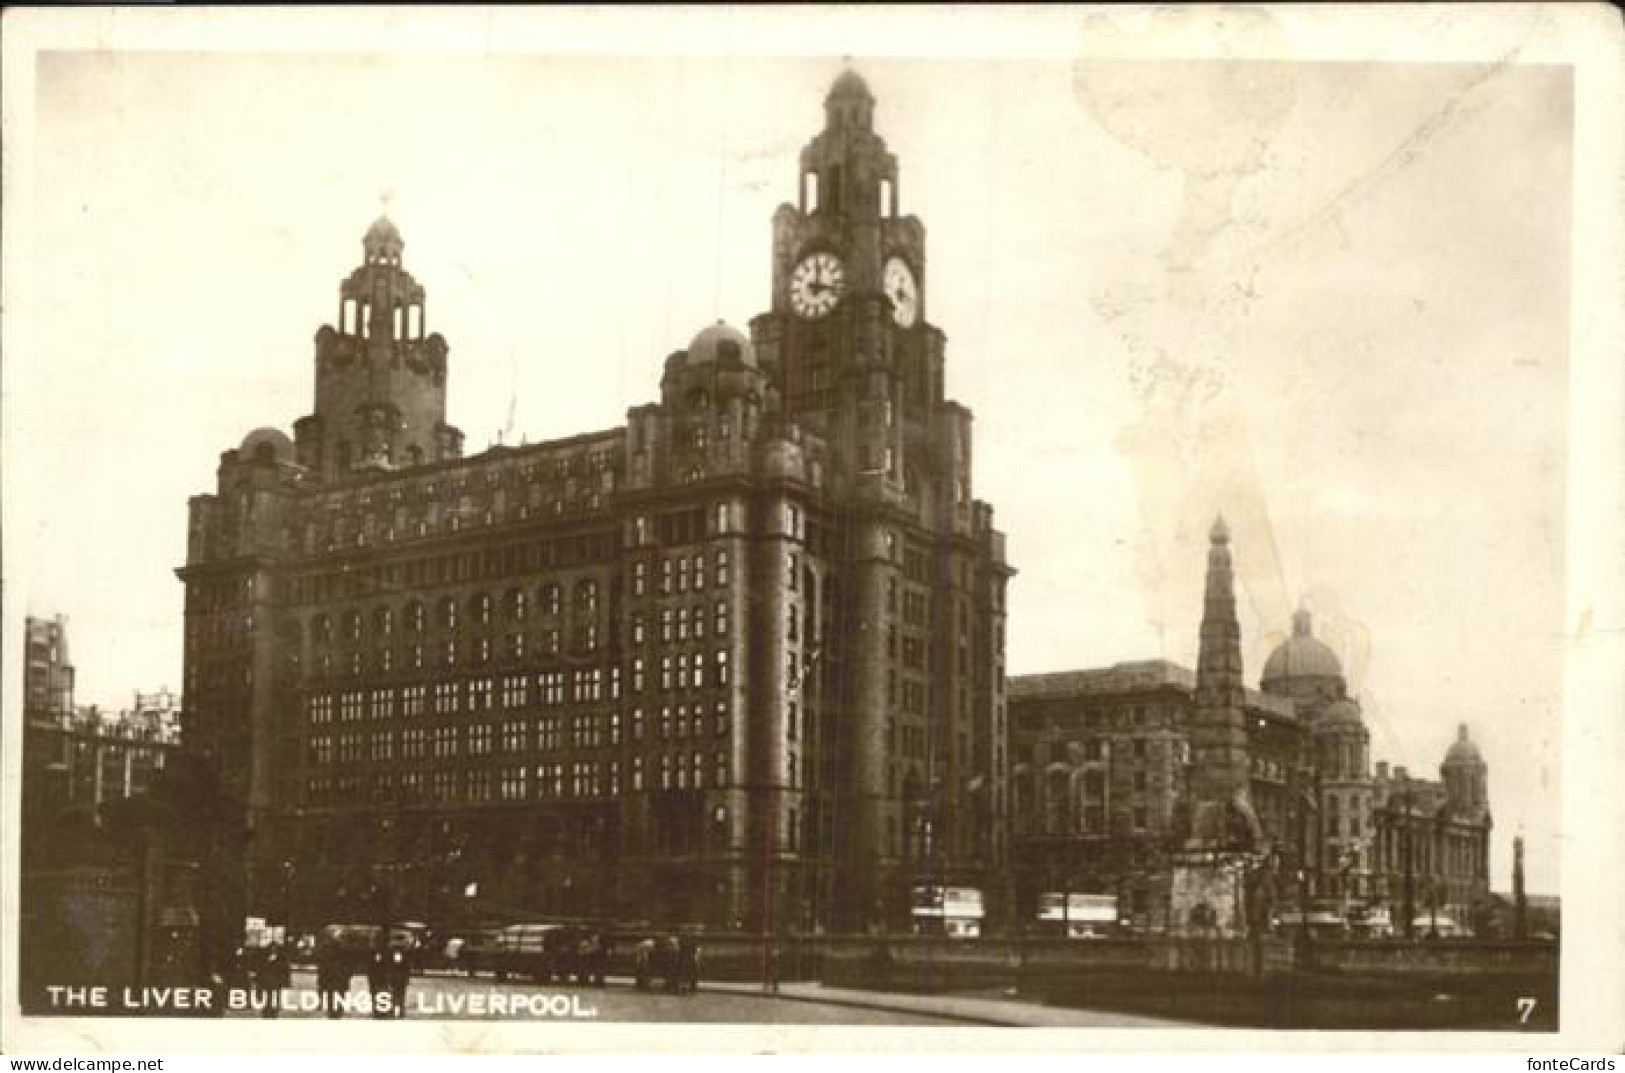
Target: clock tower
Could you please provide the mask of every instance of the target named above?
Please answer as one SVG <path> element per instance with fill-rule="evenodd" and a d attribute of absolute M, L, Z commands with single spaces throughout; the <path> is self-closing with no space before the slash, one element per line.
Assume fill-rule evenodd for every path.
<path fill-rule="evenodd" d="M 838 697 L 828 713 L 843 786 L 831 852 L 835 904 L 848 927 L 908 918 L 909 908 L 896 904 L 924 886 L 966 883 L 995 895 L 1003 812 L 1003 593 L 1009 570 L 987 505 L 971 499 L 971 414 L 944 396 L 944 333 L 928 320 L 925 229 L 918 217 L 901 215 L 899 162 L 874 129 L 876 101 L 862 78 L 849 70 L 837 77 L 824 101 L 824 128 L 800 151 L 797 202 L 780 206 L 773 218 L 771 309 L 751 321 L 752 344 L 763 368 L 778 387 L 782 423 L 827 445 L 823 483 L 842 585 L 836 617 L 851 624 L 831 645 Z"/>
<path fill-rule="evenodd" d="M 899 171 L 896 159 L 873 128 L 875 101 L 864 81 L 849 69 L 836 80 L 824 102 L 825 126 L 801 151 L 798 203 L 781 205 L 773 219 L 772 310 L 751 322 L 756 352 L 780 383 L 787 417 L 828 437 L 835 447 L 840 478 L 854 487 L 902 489 L 910 477 L 908 427 L 923 428 L 942 399 L 943 334 L 925 320 L 925 231 L 918 217 L 899 215 Z M 920 464 L 913 467 L 922 479 L 930 467 Z"/>

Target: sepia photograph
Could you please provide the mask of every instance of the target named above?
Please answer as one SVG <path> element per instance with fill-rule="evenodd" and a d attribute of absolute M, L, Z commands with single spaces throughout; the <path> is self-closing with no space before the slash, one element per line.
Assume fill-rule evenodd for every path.
<path fill-rule="evenodd" d="M 282 1046 L 456 1051 L 442 1022 L 487 1022 L 496 1051 L 858 1047 L 838 1027 L 974 1030 L 981 1050 L 1208 1045 L 1544 1051 L 1566 1041 L 1617 1049 L 1618 916 L 1619 580 L 1618 134 L 1619 20 L 1600 5 L 1262 7 L 261 10 L 6 13 L 3 1024 L 22 1050 L 239 1048 L 218 1022 L 277 1019 Z"/>

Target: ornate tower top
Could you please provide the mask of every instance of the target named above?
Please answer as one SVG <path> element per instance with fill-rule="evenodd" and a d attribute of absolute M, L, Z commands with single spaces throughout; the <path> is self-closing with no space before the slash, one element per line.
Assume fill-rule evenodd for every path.
<path fill-rule="evenodd" d="M 850 126 L 865 130 L 872 129 L 874 99 L 862 77 L 848 66 L 832 85 L 825 100 L 826 122 L 827 127 Z"/>
<path fill-rule="evenodd" d="M 441 335 L 427 331 L 425 290 L 400 263 L 405 241 L 388 215 L 380 215 L 362 235 L 364 261 L 341 282 L 338 322 L 321 327 L 316 335 L 314 412 L 294 424 L 299 462 L 324 480 L 340 480 L 359 470 L 408 467 L 460 456 L 462 434 L 445 423 L 448 344 Z"/>

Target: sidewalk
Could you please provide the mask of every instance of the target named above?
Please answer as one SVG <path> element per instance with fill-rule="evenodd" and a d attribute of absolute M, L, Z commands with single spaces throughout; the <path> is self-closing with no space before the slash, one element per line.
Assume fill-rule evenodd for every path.
<path fill-rule="evenodd" d="M 1133 1014 L 1047 1006 L 1011 998 L 948 994 L 924 995 L 831 987 L 809 982 L 785 982 L 776 994 L 765 991 L 760 983 L 702 981 L 701 990 L 771 999 L 800 1001 L 941 1017 L 975 1025 L 1009 1027 L 1062 1028 L 1093 1027 L 1129 1028 L 1148 1027 L 1191 1027 L 1185 1022 Z"/>

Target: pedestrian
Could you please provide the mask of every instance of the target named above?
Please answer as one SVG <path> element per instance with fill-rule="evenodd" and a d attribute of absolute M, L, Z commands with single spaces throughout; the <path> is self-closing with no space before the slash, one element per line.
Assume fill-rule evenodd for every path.
<path fill-rule="evenodd" d="M 257 988 L 262 1003 L 261 1018 L 278 1018 L 284 989 L 289 986 L 291 975 L 287 954 L 281 943 L 273 943 L 265 949 L 256 977 Z"/>
<path fill-rule="evenodd" d="M 684 934 L 678 940 L 676 963 L 674 973 L 678 981 L 678 991 L 697 992 L 699 948 L 694 938 Z"/>
<path fill-rule="evenodd" d="M 351 974 L 346 952 L 342 949 L 336 930 L 330 928 L 323 931 L 317 941 L 315 953 L 317 964 L 318 989 L 321 995 L 322 1005 L 329 1019 L 339 1019 L 343 1017 L 343 997 L 349 990 Z"/>
<path fill-rule="evenodd" d="M 680 982 L 680 939 L 674 934 L 667 935 L 661 945 L 661 960 L 663 964 L 666 990 L 674 993 L 679 990 Z"/>
<path fill-rule="evenodd" d="M 393 999 L 391 991 L 393 967 L 388 928 L 379 928 L 375 933 L 370 956 L 368 971 L 368 983 L 371 1000 L 371 1014 L 374 1019 L 386 1019 L 392 1016 L 391 1007 Z"/>
<path fill-rule="evenodd" d="M 774 994 L 779 994 L 783 969 L 783 951 L 780 943 L 775 941 L 770 944 L 767 960 L 767 970 L 769 990 Z"/>
<path fill-rule="evenodd" d="M 391 1001 L 390 1016 L 395 1019 L 404 1019 L 407 997 L 413 966 L 413 950 L 389 943 L 388 987 Z"/>

